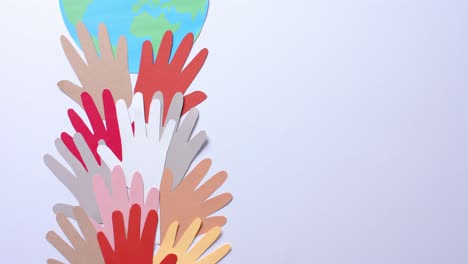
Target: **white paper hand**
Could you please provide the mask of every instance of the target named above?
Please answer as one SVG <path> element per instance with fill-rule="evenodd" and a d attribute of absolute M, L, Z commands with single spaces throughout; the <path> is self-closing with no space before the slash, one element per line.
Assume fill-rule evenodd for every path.
<path fill-rule="evenodd" d="M 144 108 L 143 97 L 141 93 L 136 93 L 133 98 L 131 109 L 132 109 L 134 118 L 134 134 L 132 131 L 132 126 L 128 108 L 123 100 L 118 101 L 116 107 L 122 144 L 122 161 L 120 161 L 106 145 L 100 144 L 98 147 L 98 153 L 110 168 L 118 165 L 122 167 L 127 178 L 127 182 L 131 182 L 131 177 L 135 172 L 139 172 L 143 176 L 145 191 L 145 196 L 152 187 L 159 188 L 164 168 L 167 153 L 175 128 L 175 121 L 169 120 L 161 136 L 160 134 L 161 122 L 161 109 L 162 105 L 159 99 L 153 98 L 150 108 L 148 124 L 145 123 Z"/>

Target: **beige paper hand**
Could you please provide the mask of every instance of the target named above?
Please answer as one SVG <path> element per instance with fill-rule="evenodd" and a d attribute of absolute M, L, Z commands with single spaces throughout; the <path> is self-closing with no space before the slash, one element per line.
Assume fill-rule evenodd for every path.
<path fill-rule="evenodd" d="M 102 118 L 104 117 L 104 109 L 101 98 L 102 93 L 104 89 L 110 90 L 115 100 L 123 99 L 129 107 L 130 106 L 133 92 L 128 67 L 128 49 L 126 40 L 124 36 L 120 37 L 116 50 L 116 56 L 114 56 L 113 49 L 111 44 L 106 26 L 100 23 L 98 37 L 100 52 L 99 56 L 91 36 L 83 23 L 78 23 L 77 30 L 80 44 L 86 60 L 86 63 L 74 48 L 69 40 L 64 36 L 61 37 L 62 46 L 66 56 L 79 80 L 82 87 L 67 80 L 60 81 L 57 85 L 62 91 L 79 104 L 81 105 L 81 93 L 86 90 L 93 98 L 96 103 Z"/>
<path fill-rule="evenodd" d="M 184 232 L 196 218 L 201 218 L 203 222 L 203 226 L 198 233 L 198 235 L 205 233 L 212 228 L 216 226 L 223 226 L 227 221 L 226 217 L 222 216 L 209 216 L 227 205 L 233 198 L 231 193 L 224 193 L 212 198 L 209 197 L 227 180 L 227 173 L 223 171 L 218 173 L 198 188 L 197 187 L 206 175 L 212 163 L 210 159 L 205 159 L 196 166 L 180 184 L 172 191 L 173 176 L 169 169 L 165 169 L 160 187 L 160 210 L 161 232 L 161 241 L 163 241 L 166 233 L 172 223 L 176 221 L 180 223 L 180 231 L 176 238 L 177 243 Z"/>
<path fill-rule="evenodd" d="M 72 264 L 104 264 L 104 260 L 98 243 L 96 231 L 88 217 L 83 209 L 79 207 L 74 207 L 73 212 L 83 236 L 83 238 L 64 214 L 57 214 L 57 221 L 65 235 L 70 242 L 71 246 L 66 242 L 54 231 L 49 231 L 46 236 L 46 239 Z M 48 259 L 47 264 L 64 264 L 61 262 L 54 259 Z"/>
<path fill-rule="evenodd" d="M 177 255 L 177 264 L 213 264 L 217 263 L 228 254 L 231 249 L 230 244 L 225 244 L 202 258 L 201 257 L 215 242 L 219 237 L 221 233 L 221 227 L 215 227 L 210 230 L 189 250 L 191 245 L 195 239 L 202 223 L 200 219 L 196 218 L 185 232 L 179 242 L 176 245 L 175 241 L 177 234 L 183 232 L 177 232 L 179 225 L 177 221 L 171 224 L 162 244 L 158 251 L 153 259 L 153 264 L 159 264 L 167 254 L 173 254 Z"/>

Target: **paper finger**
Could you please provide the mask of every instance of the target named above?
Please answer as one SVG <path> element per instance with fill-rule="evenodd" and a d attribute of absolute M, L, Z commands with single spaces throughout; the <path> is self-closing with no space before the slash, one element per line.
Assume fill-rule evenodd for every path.
<path fill-rule="evenodd" d="M 202 239 L 196 243 L 194 247 L 186 254 L 190 256 L 194 263 L 217 239 L 218 239 L 221 234 L 221 228 L 219 227 L 213 227 L 209 232 L 204 235 Z"/>
<path fill-rule="evenodd" d="M 182 71 L 183 67 L 185 64 L 193 46 L 194 41 L 194 37 L 193 33 L 188 33 L 183 39 L 181 43 L 179 45 L 177 49 L 171 62 L 171 67 L 175 68 L 176 69 L 180 72 Z"/>
<path fill-rule="evenodd" d="M 64 53 L 78 78 L 81 82 L 81 75 L 85 70 L 87 66 L 85 62 L 78 53 L 71 43 L 66 37 L 62 35 L 60 39 Z"/>
<path fill-rule="evenodd" d="M 114 58 L 110 40 L 107 28 L 102 22 L 98 27 L 98 36 L 100 49 L 101 53 L 101 57 L 102 59 L 111 60 Z"/>
<path fill-rule="evenodd" d="M 172 50 L 173 42 L 173 35 L 171 31 L 166 31 L 163 37 L 157 54 L 156 59 L 154 64 L 162 66 L 162 65 L 166 65 L 169 63 L 170 55 Z"/>
<path fill-rule="evenodd" d="M 144 113 L 144 104 L 143 97 L 142 93 L 136 93 L 133 98 L 133 107 L 134 119 L 135 133 L 134 131 L 135 138 L 145 138 L 146 136 L 146 125 Z"/>
<path fill-rule="evenodd" d="M 73 263 L 74 259 L 74 252 L 73 248 L 69 245 L 59 236 L 53 231 L 49 231 L 46 236 L 47 241 L 59 251 L 69 262 Z"/>
<path fill-rule="evenodd" d="M 66 204 L 58 203 L 53 206 L 53 211 L 56 215 L 61 214 L 62 214 L 70 218 L 74 219 L 75 217 L 73 213 L 73 208 L 74 206 Z"/>
<path fill-rule="evenodd" d="M 117 119 L 118 121 L 119 129 L 122 142 L 122 148 L 124 151 L 125 145 L 131 138 L 133 138 L 133 134 L 132 127 L 129 114 L 129 111 L 124 100 L 118 100 L 116 104 Z"/>
<path fill-rule="evenodd" d="M 48 259 L 47 262 L 47 264 L 64 264 L 64 263 L 54 259 Z"/>
<path fill-rule="evenodd" d="M 149 190 L 145 203 L 146 206 L 145 207 L 150 210 L 158 210 L 159 208 L 159 197 L 160 193 L 159 193 L 158 189 L 153 187 Z"/>
<path fill-rule="evenodd" d="M 180 126 L 177 132 L 177 136 L 180 140 L 184 142 L 188 142 L 193 131 L 195 127 L 199 117 L 199 111 L 195 108 L 194 107 L 187 115 Z"/>
<path fill-rule="evenodd" d="M 91 241 L 96 239 L 96 231 L 88 217 L 85 211 L 80 207 L 75 207 L 74 206 L 73 211 L 75 218 L 86 241 Z"/>
<path fill-rule="evenodd" d="M 153 97 L 150 107 L 148 121 L 148 137 L 153 140 L 155 141 L 159 141 L 160 137 L 161 123 L 161 112 L 163 101 L 161 92 L 157 92 Z"/>
<path fill-rule="evenodd" d="M 81 94 L 84 90 L 79 86 L 71 82 L 66 80 L 62 80 L 57 83 L 57 85 L 63 93 L 64 93 L 68 96 L 82 107 L 82 104 L 80 96 Z"/>
<path fill-rule="evenodd" d="M 121 36 L 119 39 L 117 47 L 117 51 L 116 58 L 118 65 L 119 65 L 126 68 L 128 72 L 128 46 L 127 41 L 125 36 Z"/>
<path fill-rule="evenodd" d="M 147 244 L 154 245 L 155 240 L 156 238 L 156 234 L 158 223 L 158 215 L 156 211 L 157 210 L 150 210 L 147 215 L 144 226 L 142 231 L 141 240 L 144 244 Z"/>
<path fill-rule="evenodd" d="M 85 25 L 81 22 L 80 21 L 77 25 L 77 31 L 79 40 L 84 54 L 87 62 L 89 64 L 97 60 L 98 58 L 96 50 L 96 48 L 88 31 Z"/>
<path fill-rule="evenodd" d="M 182 115 L 183 115 L 198 105 L 202 102 L 207 99 L 207 95 L 204 93 L 200 91 L 196 91 L 194 92 L 193 92 L 184 96 L 184 105 L 182 111 Z"/>
<path fill-rule="evenodd" d="M 199 202 L 203 202 L 207 199 L 222 186 L 225 182 L 227 178 L 227 173 L 224 171 L 218 173 L 202 185 L 195 191 L 195 195 L 197 198 Z"/>
<path fill-rule="evenodd" d="M 76 145 L 80 153 L 83 160 L 87 167 L 89 172 L 92 172 L 97 170 L 99 166 L 94 156 L 82 135 L 78 133 L 73 136 Z"/>
<path fill-rule="evenodd" d="M 94 134 L 83 120 L 73 109 L 69 109 L 67 112 L 69 118 L 72 125 L 76 132 L 81 134 L 83 137 L 88 139 L 94 137 Z M 61 138 L 65 143 L 65 139 L 69 140 L 69 135 L 65 132 L 61 134 Z M 86 103 L 82 106 L 86 108 Z M 82 94 L 86 94 L 84 91 Z M 73 142 L 74 144 L 74 140 L 72 138 Z"/>
<path fill-rule="evenodd" d="M 93 98 L 89 93 L 85 92 L 81 93 L 81 97 L 86 114 L 93 130 L 95 135 L 103 134 L 106 130 L 105 125 L 104 127 L 103 119 L 100 114 L 97 106 Z M 77 129 L 77 132 L 83 133 L 81 131 Z"/>
<path fill-rule="evenodd" d="M 143 44 L 141 57 L 140 62 L 140 72 L 142 72 L 153 65 L 154 57 L 152 43 L 148 40 L 146 40 Z"/>
<path fill-rule="evenodd" d="M 80 234 L 79 233 L 71 223 L 65 215 L 59 214 L 55 217 L 57 218 L 57 222 L 63 231 L 65 235 L 70 242 L 74 248 L 79 248 L 80 246 L 84 241 Z"/>
<path fill-rule="evenodd" d="M 96 175 L 93 179 L 93 188 L 100 214 L 102 219 L 102 223 L 106 223 L 106 224 L 103 229 L 102 227 L 98 230 L 105 230 L 111 242 L 113 243 L 112 229 L 107 223 L 112 223 L 112 200 L 110 195 L 110 191 L 107 186 L 104 180 L 101 175 Z M 106 231 L 111 230 L 108 232 Z"/>
<path fill-rule="evenodd" d="M 171 187 L 173 183 L 173 175 L 170 169 L 166 168 L 163 173 L 163 175 L 161 181 L 160 189 L 161 195 L 165 195 L 166 193 L 170 193 L 172 189 L 171 188 Z M 161 197 L 161 201 L 163 198 L 164 197 Z"/>
<path fill-rule="evenodd" d="M 166 256 L 160 263 L 161 264 L 176 264 L 178 259 L 177 257 L 178 256 L 174 254 L 170 254 Z"/>
<path fill-rule="evenodd" d="M 228 244 L 227 244 L 217 249 L 213 252 L 208 255 L 201 260 L 196 262 L 195 264 L 213 264 L 217 263 L 227 255 L 230 251 L 231 250 L 231 246 Z"/>
<path fill-rule="evenodd" d="M 193 191 L 197 187 L 208 172 L 208 171 L 211 166 L 212 162 L 210 159 L 206 159 L 202 161 L 191 171 L 177 188 L 178 189 L 184 189 L 189 191 Z"/>
<path fill-rule="evenodd" d="M 178 226 L 179 228 L 179 223 L 176 221 L 174 221 L 169 227 L 166 231 L 165 234 L 162 234 L 163 240 L 162 238 L 161 248 L 172 248 L 174 247 L 175 239 L 177 234 Z M 163 233 L 164 231 L 165 230 L 160 231 Z"/>
<path fill-rule="evenodd" d="M 142 206 L 143 206 L 144 202 L 144 185 L 142 177 L 140 173 L 136 172 L 135 174 L 134 172 L 133 178 L 131 182 L 131 186 L 129 192 L 130 192 L 129 197 L 130 204 L 138 204 Z M 144 209 L 143 207 L 142 210 Z"/>
<path fill-rule="evenodd" d="M 97 151 L 103 161 L 107 164 L 109 168 L 113 168 L 118 165 L 120 164 L 120 160 L 116 157 L 114 153 L 110 150 L 108 146 L 104 145 L 99 145 Z"/>
<path fill-rule="evenodd" d="M 65 145 L 61 139 L 56 139 L 55 142 L 56 147 L 58 151 L 65 160 L 70 166 L 76 175 L 81 175 L 86 173 L 86 170 L 81 163 L 70 151 Z"/>
<path fill-rule="evenodd" d="M 118 245 L 126 241 L 126 233 L 124 219 L 122 212 L 118 211 L 114 211 L 112 215 L 113 223 L 113 231 L 115 244 L 115 248 L 118 248 L 122 245 Z"/>
<path fill-rule="evenodd" d="M 183 234 L 180 239 L 176 247 L 183 252 L 186 252 L 194 240 L 199 230 L 202 223 L 200 218 L 196 218 Z"/>
<path fill-rule="evenodd" d="M 182 86 L 188 88 L 200 71 L 204 64 L 209 54 L 208 49 L 205 48 L 200 51 L 184 69 L 182 72 L 181 76 L 185 76 L 182 81 Z M 186 93 L 186 88 L 185 90 L 180 92 Z"/>
<path fill-rule="evenodd" d="M 168 113 L 165 122 L 164 126 L 166 126 L 169 119 L 170 120 L 174 120 L 176 123 L 176 128 L 179 124 L 184 101 L 183 96 L 183 94 L 179 92 L 175 94 L 169 107 Z"/>
<path fill-rule="evenodd" d="M 190 149 L 190 151 L 193 157 L 194 158 L 202 149 L 207 143 L 208 141 L 208 137 L 205 131 L 201 131 L 198 133 L 189 141 Z"/>
<path fill-rule="evenodd" d="M 128 213 L 130 209 L 128 204 L 129 198 L 128 194 L 126 176 L 121 166 L 117 166 L 113 168 L 112 177 L 112 202 L 115 206 L 119 211 L 121 211 L 124 216 L 124 219 L 128 219 Z M 124 222 L 128 223 L 127 221 Z"/>
<path fill-rule="evenodd" d="M 65 167 L 54 158 L 50 155 L 48 154 L 44 156 L 44 161 L 46 165 L 61 182 L 72 192 L 74 191 L 76 178 L 73 174 L 68 171 Z"/>
<path fill-rule="evenodd" d="M 165 128 L 160 141 L 161 145 L 164 151 L 164 153 L 167 153 L 167 151 L 171 142 L 171 140 L 174 134 L 175 128 L 175 121 L 173 120 L 169 120 L 169 121 Z"/>
<path fill-rule="evenodd" d="M 224 216 L 214 216 L 210 217 L 203 219 L 203 223 L 201 228 L 199 231 L 198 235 L 201 235 L 206 233 L 215 227 L 223 227 L 227 222 L 227 218 Z"/>
<path fill-rule="evenodd" d="M 97 235 L 98 242 L 104 259 L 106 260 L 111 259 L 113 259 L 113 249 L 110 243 L 109 244 L 109 240 L 103 232 L 99 232 Z"/>
<path fill-rule="evenodd" d="M 208 200 L 201 205 L 201 214 L 204 216 L 208 216 L 221 209 L 231 202 L 233 198 L 232 194 L 228 193 L 224 193 Z"/>
<path fill-rule="evenodd" d="M 140 238 L 141 217 L 141 209 L 140 205 L 136 204 L 133 204 L 130 210 L 130 215 L 128 225 L 127 240 L 134 242 L 138 241 Z"/>

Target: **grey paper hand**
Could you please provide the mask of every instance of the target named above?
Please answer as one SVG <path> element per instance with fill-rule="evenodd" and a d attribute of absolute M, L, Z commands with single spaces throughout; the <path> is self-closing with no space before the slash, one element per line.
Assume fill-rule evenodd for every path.
<path fill-rule="evenodd" d="M 44 161 L 46 165 L 54 174 L 71 192 L 75 197 L 80 205 L 90 217 L 99 223 L 102 223 L 101 218 L 93 190 L 93 177 L 98 174 L 103 178 L 109 189 L 110 187 L 111 171 L 103 161 L 101 166 L 96 161 L 92 153 L 81 134 L 77 133 L 73 138 L 76 145 L 88 169 L 87 171 L 79 161 L 68 149 L 60 138 L 55 141 L 56 148 L 60 154 L 72 169 L 73 173 L 66 169 L 62 164 L 49 154 L 44 155 Z M 56 214 L 61 213 L 69 217 L 74 219 L 73 206 L 64 204 L 57 204 L 52 208 Z"/>
<path fill-rule="evenodd" d="M 206 145 L 208 139 L 205 131 L 201 131 L 191 138 L 191 136 L 198 121 L 199 113 L 197 109 L 193 108 L 190 110 L 181 124 L 179 124 L 181 111 L 183 106 L 183 96 L 181 93 L 177 93 L 173 98 L 168 113 L 166 124 L 168 120 L 175 120 L 178 125 L 170 144 L 166 158 L 165 167 L 170 169 L 172 171 L 174 179 L 172 189 L 175 189 L 183 179 L 189 167 L 197 155 Z M 162 100 L 162 94 L 159 92 L 154 95 Z"/>

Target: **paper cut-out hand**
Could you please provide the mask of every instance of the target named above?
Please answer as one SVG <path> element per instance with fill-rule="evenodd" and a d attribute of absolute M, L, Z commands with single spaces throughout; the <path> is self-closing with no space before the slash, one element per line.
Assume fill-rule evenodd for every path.
<path fill-rule="evenodd" d="M 148 119 L 149 106 L 155 92 L 162 91 L 164 98 L 164 102 L 170 102 L 177 91 L 184 94 L 200 71 L 208 55 L 208 49 L 202 49 L 188 65 L 184 68 L 186 62 L 193 46 L 194 41 L 194 37 L 192 33 L 187 34 L 182 41 L 170 62 L 170 58 L 173 44 L 173 35 L 171 31 L 167 31 L 164 35 L 155 61 L 154 62 L 153 48 L 150 41 L 144 42 L 143 46 L 139 73 L 135 88 L 135 93 L 139 92 L 143 93 L 145 101 L 145 114 Z M 206 94 L 200 91 L 195 91 L 185 96 L 182 115 L 202 102 L 207 98 Z M 168 112 L 169 104 L 166 104 L 163 113 L 163 121 L 165 120 Z"/>
<path fill-rule="evenodd" d="M 161 184 L 160 191 L 161 239 L 163 241 L 170 224 L 176 221 L 180 224 L 180 231 L 175 242 L 179 241 L 182 234 L 197 217 L 203 219 L 203 225 L 198 235 L 205 233 L 212 228 L 216 226 L 223 226 L 227 221 L 226 217 L 222 216 L 218 216 L 210 217 L 210 215 L 216 212 L 228 204 L 233 199 L 232 194 L 228 193 L 223 193 L 213 198 L 207 199 L 227 180 L 227 173 L 223 171 L 218 173 L 199 187 L 197 187 L 206 175 L 211 165 L 211 160 L 205 159 L 195 167 L 174 191 L 171 191 L 172 187 L 173 177 L 169 169 L 165 170 Z"/>
<path fill-rule="evenodd" d="M 71 172 L 57 160 L 47 153 L 44 157 L 44 161 L 46 165 L 53 173 L 71 192 L 75 197 L 80 205 L 90 217 L 101 224 L 101 218 L 94 194 L 93 189 L 93 177 L 98 174 L 102 176 L 107 186 L 110 187 L 110 170 L 104 162 L 100 166 L 95 159 L 92 153 L 81 134 L 77 133 L 73 138 L 82 158 L 86 164 L 88 169 L 86 170 L 75 156 L 70 152 L 61 139 L 56 139 L 55 144 L 58 151 L 71 168 L 73 172 Z M 52 208 L 56 214 L 61 213 L 71 218 L 74 218 L 73 211 L 73 206 L 64 204 L 57 204 Z"/>
<path fill-rule="evenodd" d="M 108 188 L 104 180 L 99 174 L 94 177 L 94 191 L 102 219 L 103 225 L 101 225 L 94 223 L 97 231 L 101 231 L 106 235 L 113 249 L 114 247 L 113 225 L 112 214 L 115 211 L 119 211 L 123 213 L 125 227 L 128 227 L 128 217 L 130 209 L 133 204 L 138 204 L 142 209 L 142 226 L 150 210 L 158 210 L 159 206 L 159 191 L 155 188 L 151 188 L 145 202 L 144 191 L 144 185 L 142 177 L 140 173 L 135 173 L 131 182 L 130 188 L 128 189 L 123 169 L 119 166 L 116 166 L 112 172 L 112 193 Z"/>
<path fill-rule="evenodd" d="M 125 227 L 123 214 L 119 211 L 113 212 L 113 217 L 114 245 L 115 250 L 114 250 L 103 232 L 99 232 L 97 236 L 100 247 L 106 264 L 148 264 L 152 263 L 155 238 L 158 221 L 158 216 L 156 211 L 154 210 L 149 211 L 144 224 L 143 229 L 141 232 L 141 209 L 138 204 L 134 204 L 130 210 L 128 228 Z"/>
<path fill-rule="evenodd" d="M 81 93 L 82 105 L 90 122 L 92 129 L 88 128 L 88 127 L 80 116 L 72 109 L 67 110 L 71 122 L 77 133 L 81 133 L 92 152 L 98 164 L 101 164 L 101 160 L 97 152 L 98 143 L 100 140 L 104 140 L 106 144 L 121 161 L 122 153 L 121 141 L 114 99 L 110 91 L 105 89 L 102 94 L 102 98 L 105 115 L 105 120 L 102 120 L 95 103 L 93 99 L 89 93 L 85 92 Z M 61 138 L 67 147 L 80 162 L 87 168 L 75 145 L 72 137 L 68 134 L 64 132 L 61 136 Z"/>
<path fill-rule="evenodd" d="M 175 122 L 170 119 L 160 137 L 161 117 L 161 103 L 158 99 L 154 99 L 151 104 L 150 117 L 147 126 L 144 119 L 144 114 L 143 97 L 141 93 L 134 94 L 132 105 L 134 113 L 134 121 L 135 131 L 133 134 L 128 110 L 124 102 L 120 100 L 117 103 L 117 114 L 121 137 L 123 158 L 121 162 L 115 155 L 106 145 L 98 145 L 98 152 L 101 157 L 111 168 L 120 165 L 123 169 L 127 178 L 127 182 L 131 181 L 130 177 L 137 171 L 144 177 L 145 193 L 147 193 L 151 187 L 159 186 L 164 168 L 165 161 L 168 148 L 175 129 Z"/>
<path fill-rule="evenodd" d="M 199 113 L 196 108 L 191 109 L 186 116 L 181 124 L 179 124 L 183 102 L 183 95 L 180 93 L 175 93 L 168 111 L 167 119 L 176 121 L 176 130 L 172 138 L 168 151 L 165 164 L 165 167 L 170 169 L 173 174 L 173 183 L 172 190 L 181 182 L 192 162 L 206 144 L 208 139 L 205 131 L 198 132 L 196 135 L 191 138 L 193 132 L 198 121 Z M 154 97 L 159 99 L 164 105 L 162 94 L 158 91 Z"/>
<path fill-rule="evenodd" d="M 77 221 L 79 227 L 83 236 L 82 237 L 79 233 L 66 217 L 62 214 L 58 214 L 56 217 L 57 221 L 65 235 L 70 242 L 71 246 L 66 242 L 54 231 L 49 231 L 46 236 L 46 239 L 72 264 L 104 264 L 104 260 L 99 246 L 95 229 L 82 208 L 78 207 L 74 207 L 73 210 L 74 217 Z M 62 264 L 64 263 L 54 259 L 48 259 L 47 264 Z"/>
<path fill-rule="evenodd" d="M 174 254 L 170 254 L 166 256 L 163 260 L 163 261 L 160 262 L 160 264 L 177 264 L 178 258 L 177 259 L 177 255 Z"/>
<path fill-rule="evenodd" d="M 104 24 L 99 25 L 98 36 L 100 51 L 99 56 L 97 50 L 89 33 L 84 24 L 80 22 L 77 25 L 77 31 L 80 44 L 86 60 L 84 61 L 66 37 L 62 36 L 61 41 L 64 52 L 82 86 L 77 85 L 67 80 L 63 80 L 58 83 L 59 88 L 72 99 L 81 105 L 80 95 L 85 90 L 94 98 L 102 118 L 104 115 L 104 107 L 100 100 L 102 92 L 105 88 L 111 90 L 115 100 L 123 99 L 129 106 L 132 99 L 132 86 L 128 69 L 128 49 L 125 37 L 120 37 L 116 50 L 116 56 L 114 56 L 107 29 Z"/>
<path fill-rule="evenodd" d="M 153 261 L 153 264 L 157 264 L 162 258 L 168 254 L 176 254 L 178 259 L 177 264 L 213 264 L 217 263 L 231 251 L 231 245 L 227 244 L 220 247 L 208 255 L 199 260 L 203 253 L 207 251 L 210 246 L 212 246 L 219 237 L 221 233 L 221 227 L 214 227 L 210 230 L 189 250 L 199 231 L 202 224 L 201 220 L 197 217 L 183 234 L 179 242 L 176 242 L 176 236 L 180 236 L 182 232 L 177 230 L 179 225 L 177 222 L 172 223 Z"/>

